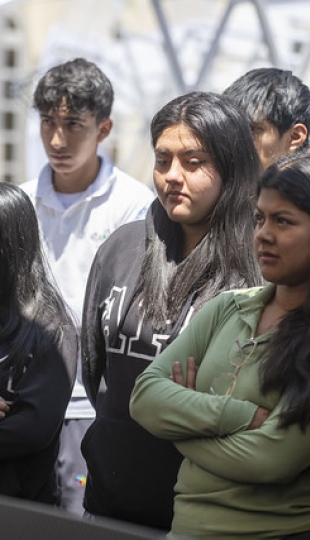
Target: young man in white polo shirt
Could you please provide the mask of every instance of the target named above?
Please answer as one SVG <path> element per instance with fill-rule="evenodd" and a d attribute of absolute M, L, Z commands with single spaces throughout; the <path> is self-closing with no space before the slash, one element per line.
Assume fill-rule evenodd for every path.
<path fill-rule="evenodd" d="M 82 58 L 78 58 L 50 69 L 40 80 L 34 93 L 33 106 L 40 113 L 41 137 L 48 160 L 38 178 L 21 185 L 31 198 L 36 209 L 41 229 L 44 248 L 51 271 L 66 302 L 76 321 L 77 332 L 80 331 L 84 294 L 89 270 L 98 247 L 116 228 L 125 223 L 143 218 L 149 205 L 154 198 L 153 192 L 146 186 L 126 174 L 98 154 L 98 146 L 110 133 L 112 126 L 110 115 L 114 97 L 113 89 L 110 81 L 95 64 Z M 81 515 L 83 511 L 82 503 L 86 473 L 86 466 L 80 451 L 80 442 L 95 413 L 87 398 L 81 379 L 81 372 L 78 368 L 78 375 L 62 431 L 57 470 L 61 492 L 59 504 L 62 508 Z M 55 388 L 55 399 L 57 399 L 57 388 Z"/>

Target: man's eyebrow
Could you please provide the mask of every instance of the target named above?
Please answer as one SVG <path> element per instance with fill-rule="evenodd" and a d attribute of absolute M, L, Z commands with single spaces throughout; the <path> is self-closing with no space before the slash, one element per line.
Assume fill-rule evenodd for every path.
<path fill-rule="evenodd" d="M 71 112 L 73 113 L 70 113 L 63 119 L 68 120 L 78 120 L 83 121 L 84 119 L 82 115 L 82 113 L 77 113 Z M 57 109 L 56 111 L 50 112 L 40 112 L 40 116 L 41 118 L 44 117 L 51 118 L 57 114 Z"/>
<path fill-rule="evenodd" d="M 66 119 L 71 120 L 77 120 L 82 121 L 84 120 L 83 116 L 77 113 L 73 113 L 68 115 L 65 117 L 65 121 Z"/>

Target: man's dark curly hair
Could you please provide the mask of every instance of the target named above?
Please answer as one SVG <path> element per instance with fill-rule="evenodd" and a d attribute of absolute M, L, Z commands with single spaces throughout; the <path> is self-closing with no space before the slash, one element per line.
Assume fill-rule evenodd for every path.
<path fill-rule="evenodd" d="M 39 81 L 33 97 L 33 107 L 39 111 L 45 113 L 51 110 L 57 110 L 62 102 L 63 98 L 65 98 L 68 109 L 73 112 L 78 113 L 89 111 L 96 119 L 97 125 L 104 119 L 109 118 L 114 98 L 114 93 L 112 85 L 110 81 L 102 71 L 94 63 L 82 58 L 76 58 L 75 60 L 69 61 L 51 68 Z"/>

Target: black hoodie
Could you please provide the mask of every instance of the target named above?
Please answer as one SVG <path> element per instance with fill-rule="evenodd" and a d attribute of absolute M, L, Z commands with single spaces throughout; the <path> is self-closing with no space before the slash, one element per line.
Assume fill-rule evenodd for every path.
<path fill-rule="evenodd" d="M 64 326 L 61 345 L 52 344 L 43 354 L 31 354 L 22 375 L 14 386 L 12 393 L 8 392 L 9 380 L 14 369 L 4 361 L 0 363 L 0 394 L 1 398 L 12 402 L 10 409 L 5 418 L 0 420 L 0 494 L 51 504 L 58 504 L 59 490 L 55 477 L 54 468 L 58 453 L 60 432 L 67 406 L 69 402 L 76 374 L 77 342 L 76 334 L 73 328 Z M 4 344 L 0 345 L 0 359 L 4 357 Z M 41 340 L 45 339 L 43 328 Z"/>
<path fill-rule="evenodd" d="M 101 245 L 93 262 L 87 285 L 83 315 L 82 340 L 83 381 L 89 398 L 96 410 L 96 418 L 82 441 L 82 452 L 87 462 L 88 472 L 84 503 L 85 509 L 92 514 L 115 518 L 165 530 L 170 530 L 173 508 L 173 490 L 182 458 L 171 442 L 154 437 L 132 420 L 129 414 L 129 399 L 136 378 L 181 330 L 192 314 L 190 297 L 175 325 L 162 335 L 153 332 L 150 321 L 141 323 L 137 301 L 133 300 L 148 239 L 153 230 L 152 213 L 159 203 L 157 199 L 152 205 L 145 220 L 123 225 L 118 229 Z"/>

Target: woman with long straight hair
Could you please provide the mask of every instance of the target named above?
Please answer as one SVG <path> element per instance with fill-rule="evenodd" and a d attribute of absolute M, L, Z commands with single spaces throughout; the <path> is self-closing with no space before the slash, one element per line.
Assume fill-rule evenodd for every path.
<path fill-rule="evenodd" d="M 0 183 L 0 419 L 0 494 L 57 505 L 59 493 L 54 474 L 54 464 L 57 456 L 60 430 L 71 393 L 76 370 L 75 362 L 77 343 L 75 331 L 71 319 L 63 302 L 51 281 L 42 256 L 38 225 L 34 208 L 29 198 L 21 188 L 12 184 Z"/>
<path fill-rule="evenodd" d="M 155 438 L 129 418 L 129 398 L 136 378 L 163 349 L 180 333 L 203 304 L 223 290 L 260 283 L 259 271 L 252 254 L 253 205 L 259 168 L 248 122 L 227 99 L 214 93 L 194 92 L 176 98 L 164 106 L 154 117 L 151 124 L 151 135 L 155 158 L 153 174 L 157 197 L 152 204 L 145 220 L 120 227 L 99 249 L 89 276 L 84 307 L 82 336 L 83 378 L 87 393 L 97 412 L 96 419 L 84 437 L 82 449 L 88 468 L 84 506 L 88 513 L 116 518 L 168 530 L 172 519 L 173 488 L 178 468 L 182 457 L 172 444 Z"/>

